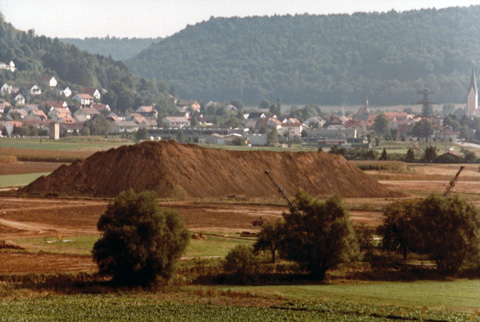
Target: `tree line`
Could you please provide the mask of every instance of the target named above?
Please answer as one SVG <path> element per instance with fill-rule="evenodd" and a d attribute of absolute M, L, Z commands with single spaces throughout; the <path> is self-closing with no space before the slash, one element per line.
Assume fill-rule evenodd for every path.
<path fill-rule="evenodd" d="M 414 103 L 417 99 L 417 92 L 426 86 L 435 93 L 437 102 L 456 103 L 465 102 L 469 83 L 472 60 L 476 60 L 480 45 L 477 40 L 480 28 L 476 22 L 480 19 L 480 5 L 466 8 L 430 9 L 399 13 L 394 11 L 383 13 L 356 13 L 352 15 L 292 15 L 268 17 L 216 18 L 188 27 L 175 35 L 151 46 L 126 63 L 132 71 L 142 76 L 166 81 L 174 87 L 181 96 L 192 97 L 205 101 L 238 98 L 249 104 L 254 104 L 263 98 L 274 100 L 279 97 L 287 104 L 305 104 L 313 102 L 323 105 L 360 104 L 367 96 L 372 105 L 392 105 L 402 103 Z"/>

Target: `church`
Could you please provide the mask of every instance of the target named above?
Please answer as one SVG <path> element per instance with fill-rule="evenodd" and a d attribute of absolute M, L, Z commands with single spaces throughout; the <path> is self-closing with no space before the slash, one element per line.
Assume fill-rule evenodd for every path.
<path fill-rule="evenodd" d="M 472 117 L 476 117 L 480 116 L 480 112 L 478 108 L 478 93 L 475 74 L 474 66 L 472 66 L 472 71 L 468 96 L 467 111 L 467 116 Z"/>

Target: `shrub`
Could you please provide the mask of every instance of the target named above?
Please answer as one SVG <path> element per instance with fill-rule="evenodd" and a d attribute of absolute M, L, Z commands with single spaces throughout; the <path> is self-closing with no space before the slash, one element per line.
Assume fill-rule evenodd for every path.
<path fill-rule="evenodd" d="M 285 237 L 281 245 L 281 252 L 283 256 L 298 263 L 310 272 L 313 278 L 324 280 L 326 271 L 333 268 L 342 263 L 357 259 L 359 254 L 357 242 L 348 213 L 342 202 L 341 198 L 337 195 L 330 198 L 323 203 L 304 192 L 300 191 L 296 196 L 289 213 L 284 213 L 285 225 Z"/>
<path fill-rule="evenodd" d="M 225 272 L 233 272 L 237 273 L 240 279 L 243 279 L 248 267 L 254 263 L 254 255 L 252 247 L 245 245 L 238 245 L 231 249 L 225 258 L 224 267 Z"/>
<path fill-rule="evenodd" d="M 160 277 L 167 281 L 175 271 L 176 263 L 187 246 L 189 239 L 189 233 L 186 229 L 182 220 L 177 213 L 171 210 L 161 210 L 158 206 L 155 192 L 145 192 L 137 194 L 131 189 L 119 194 L 114 203 L 109 205 L 105 214 L 100 217 L 97 227 L 104 235 L 93 245 L 93 256 L 99 267 L 100 274 L 112 276 L 114 283 L 124 285 L 139 285 L 144 286 L 154 284 Z"/>

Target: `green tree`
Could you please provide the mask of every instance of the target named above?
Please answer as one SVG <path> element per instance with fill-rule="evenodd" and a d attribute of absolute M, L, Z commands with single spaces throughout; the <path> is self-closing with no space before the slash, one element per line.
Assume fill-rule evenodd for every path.
<path fill-rule="evenodd" d="M 427 119 L 423 119 L 416 123 L 412 129 L 412 135 L 421 139 L 426 139 L 430 138 L 434 131 L 433 126 Z"/>
<path fill-rule="evenodd" d="M 415 156 L 414 152 L 412 148 L 409 148 L 406 154 L 406 162 L 415 162 Z"/>
<path fill-rule="evenodd" d="M 434 162 L 437 156 L 436 147 L 434 146 L 430 146 L 426 148 L 424 152 L 424 158 L 425 162 Z"/>
<path fill-rule="evenodd" d="M 139 142 L 143 140 L 147 140 L 149 138 L 149 134 L 147 129 L 145 128 L 140 128 L 135 134 L 135 139 L 138 143 Z"/>
<path fill-rule="evenodd" d="M 381 113 L 375 118 L 373 126 L 374 130 L 378 136 L 382 136 L 390 131 L 390 122 L 387 116 L 383 113 Z"/>
<path fill-rule="evenodd" d="M 418 201 L 399 201 L 390 204 L 383 210 L 385 217 L 383 224 L 377 228 L 377 232 L 382 238 L 382 247 L 387 250 L 392 251 L 401 251 L 405 260 L 406 260 L 409 252 L 418 250 L 420 243 L 420 233 L 418 229 L 418 219 L 420 215 L 418 208 Z"/>
<path fill-rule="evenodd" d="M 280 247 L 281 242 L 284 234 L 283 235 L 284 226 L 282 220 L 275 220 L 277 221 L 269 222 L 265 223 L 259 233 L 258 238 L 254 245 L 254 251 L 267 250 L 271 252 L 272 259 L 272 263 L 275 263 L 276 256 L 275 256 Z"/>
<path fill-rule="evenodd" d="M 285 225 L 285 237 L 281 245 L 280 253 L 288 259 L 296 262 L 309 271 L 314 278 L 323 280 L 328 269 L 334 268 L 339 264 L 348 262 L 357 258 L 359 253 L 357 242 L 348 213 L 342 202 L 341 197 L 336 195 L 323 202 L 316 199 L 301 190 L 296 196 L 289 213 L 284 213 Z"/>
<path fill-rule="evenodd" d="M 93 256 L 99 267 L 99 271 L 101 275 L 111 276 L 114 283 L 122 285 L 150 285 L 158 281 L 158 277 L 167 281 L 175 271 L 177 262 L 186 248 L 189 240 L 189 233 L 179 215 L 174 210 L 161 210 L 158 205 L 155 192 L 144 192 L 137 194 L 134 190 L 130 189 L 119 194 L 113 203 L 109 204 L 106 211 L 100 218 L 97 224 L 98 230 L 102 233 L 102 237 L 95 243 L 92 251 Z"/>
<path fill-rule="evenodd" d="M 437 195 L 431 195 L 420 204 L 419 211 L 421 215 L 418 226 L 423 241 L 421 247 L 422 252 L 428 254 L 431 259 L 435 261 L 439 270 L 446 274 L 453 274 L 457 272 L 466 259 L 477 258 L 480 251 L 480 212 L 473 204 L 466 201 L 458 196 L 445 197 Z"/>
<path fill-rule="evenodd" d="M 253 250 L 251 246 L 244 245 L 240 244 L 231 249 L 225 258 L 224 266 L 224 270 L 228 272 L 233 272 L 237 273 L 240 279 L 243 280 L 244 276 L 247 271 L 248 267 L 254 264 L 254 260 L 255 256 Z"/>
<path fill-rule="evenodd" d="M 464 161 L 468 163 L 473 163 L 477 161 L 477 159 L 476 155 L 473 151 L 469 150 L 464 150 Z"/>
<path fill-rule="evenodd" d="M 277 130 L 278 129 L 274 128 L 272 130 L 268 132 L 267 137 L 267 145 L 269 146 L 273 146 L 277 144 L 278 144 L 278 135 Z"/>
<path fill-rule="evenodd" d="M 388 156 L 387 153 L 386 148 L 384 148 L 380 157 L 379 160 L 384 160 L 384 161 L 388 160 Z"/>

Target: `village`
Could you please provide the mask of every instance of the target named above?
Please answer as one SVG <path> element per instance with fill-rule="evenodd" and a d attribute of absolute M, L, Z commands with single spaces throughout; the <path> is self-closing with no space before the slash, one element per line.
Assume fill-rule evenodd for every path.
<path fill-rule="evenodd" d="M 84 88 L 76 93 L 68 87 L 60 87 L 57 77 L 44 74 L 37 82 L 18 86 L 4 82 L 0 88 L 0 136 L 12 137 L 35 136 L 57 139 L 61 137 L 76 135 L 93 135 L 86 125 L 97 122 L 103 127 L 100 132 L 105 135 L 132 136 L 140 131 L 140 139 L 163 140 L 174 139 L 181 142 L 220 145 L 247 145 L 252 146 L 306 144 L 319 147 L 370 148 L 376 144 L 369 133 L 392 140 L 419 140 L 411 129 L 426 116 L 407 108 L 402 111 L 380 111 L 372 112 L 367 99 L 355 112 L 348 113 L 322 112 L 318 106 L 306 106 L 303 110 L 295 107 L 283 112 L 280 103 L 274 104 L 269 102 L 254 109 L 244 107 L 240 104 L 213 102 L 202 104 L 196 100 L 182 100 L 170 95 L 171 104 L 175 106 L 174 112 L 162 113 L 162 108 L 156 105 L 144 106 L 133 106 L 124 113 L 112 110 L 108 104 L 102 103 L 102 97 L 107 91 L 101 88 Z M 444 116 L 439 113 L 428 116 L 428 121 L 433 126 L 429 139 L 443 141 L 455 141 L 462 137 L 462 133 L 450 124 L 444 124 L 444 117 L 450 113 L 460 119 L 464 116 L 475 117 L 478 109 L 478 96 L 475 76 L 473 68 L 467 109 L 444 108 Z M 16 69 L 14 61 L 7 63 L 0 63 L 0 73 L 15 73 Z M 376 121 L 380 115 L 388 120 L 385 131 L 379 130 Z M 228 115 L 236 120 L 233 125 L 220 122 L 217 115 Z"/>

